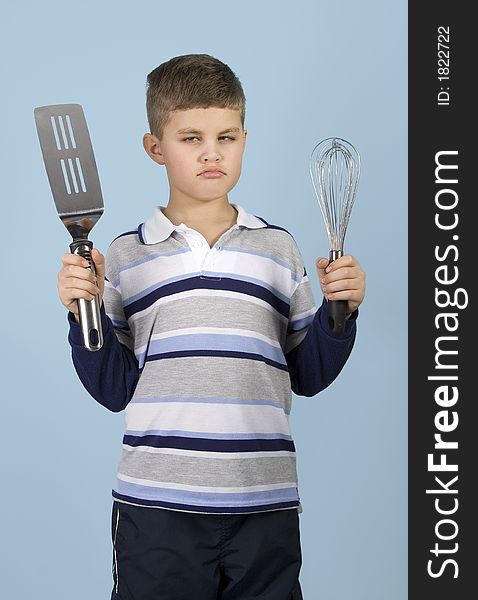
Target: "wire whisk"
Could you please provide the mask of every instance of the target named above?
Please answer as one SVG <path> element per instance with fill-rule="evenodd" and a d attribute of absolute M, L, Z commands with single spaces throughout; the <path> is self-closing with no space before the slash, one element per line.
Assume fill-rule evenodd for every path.
<path fill-rule="evenodd" d="M 329 239 L 329 260 L 333 261 L 342 256 L 346 232 L 360 177 L 360 156 L 354 146 L 344 139 L 336 137 L 332 137 L 323 140 L 316 146 L 312 152 L 310 163 L 310 173 Z M 346 301 L 328 301 L 329 329 L 333 335 L 343 335 L 345 327 Z"/>

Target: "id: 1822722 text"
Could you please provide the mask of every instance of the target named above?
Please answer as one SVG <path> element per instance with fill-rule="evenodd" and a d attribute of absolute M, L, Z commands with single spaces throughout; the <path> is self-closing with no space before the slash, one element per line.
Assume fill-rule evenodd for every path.
<path fill-rule="evenodd" d="M 439 90 L 437 96 L 437 100 L 438 106 L 450 106 L 450 26 L 439 26 L 437 30 L 437 78 L 439 82 Z"/>

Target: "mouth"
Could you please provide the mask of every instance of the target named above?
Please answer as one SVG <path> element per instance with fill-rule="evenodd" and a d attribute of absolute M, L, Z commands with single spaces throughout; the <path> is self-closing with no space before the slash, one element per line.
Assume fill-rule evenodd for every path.
<path fill-rule="evenodd" d="M 219 178 L 225 175 L 225 174 L 222 170 L 218 169 L 207 169 L 198 174 L 198 176 L 201 176 L 205 178 Z"/>

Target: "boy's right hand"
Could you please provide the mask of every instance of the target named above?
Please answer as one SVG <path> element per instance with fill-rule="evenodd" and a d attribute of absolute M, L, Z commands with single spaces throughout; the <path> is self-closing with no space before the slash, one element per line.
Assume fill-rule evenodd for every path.
<path fill-rule="evenodd" d="M 101 307 L 101 305 L 104 289 L 105 267 L 105 260 L 103 255 L 95 248 L 92 249 L 92 257 L 96 271 L 96 282 L 94 276 L 88 267 L 88 262 L 80 256 L 72 253 L 67 253 L 62 256 L 62 267 L 58 274 L 58 289 L 61 302 L 69 311 L 73 313 L 77 322 L 79 321 L 77 300 L 81 298 L 90 301 L 98 294 Z"/>

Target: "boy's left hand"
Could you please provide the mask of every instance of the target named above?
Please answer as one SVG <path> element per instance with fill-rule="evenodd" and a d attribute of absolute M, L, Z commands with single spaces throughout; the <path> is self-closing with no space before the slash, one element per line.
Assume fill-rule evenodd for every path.
<path fill-rule="evenodd" d="M 322 291 L 327 300 L 347 300 L 347 318 L 355 311 L 362 302 L 365 294 L 365 274 L 356 259 L 351 255 L 345 255 L 329 264 L 329 260 L 325 258 L 318 258 L 316 261 L 316 267 L 319 280 Z"/>

